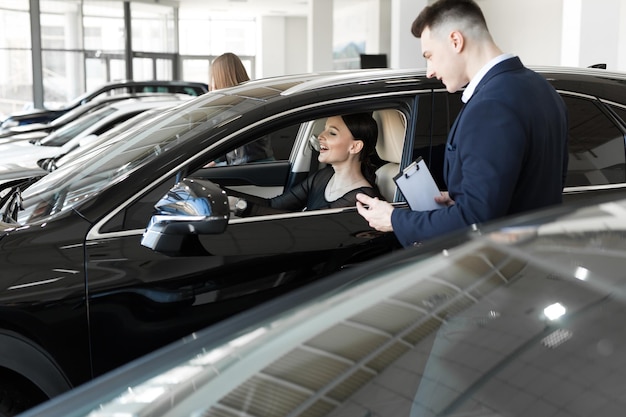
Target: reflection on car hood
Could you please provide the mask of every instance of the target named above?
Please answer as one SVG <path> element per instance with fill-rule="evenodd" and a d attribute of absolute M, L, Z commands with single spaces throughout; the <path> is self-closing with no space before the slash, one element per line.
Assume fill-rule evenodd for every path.
<path fill-rule="evenodd" d="M 27 178 L 37 176 L 45 175 L 49 173 L 49 172 L 41 168 L 35 167 L 32 166 L 32 163 L 25 164 L 15 163 L 7 163 L 0 165 L 0 183 L 6 182 L 7 180 L 11 180 L 23 178 Z"/>
<path fill-rule="evenodd" d="M 10 233 L 9 232 L 16 229 L 17 225 L 13 223 L 8 223 L 1 221 L 0 222 L 0 240 Z"/>
<path fill-rule="evenodd" d="M 363 387 L 373 386 L 388 393 L 385 411 L 371 415 L 538 415 L 518 412 L 544 400 L 542 393 L 551 392 L 555 407 L 564 407 L 584 390 L 594 396 L 624 379 L 626 369 L 615 366 L 626 354 L 620 325 L 626 317 L 626 293 L 621 272 L 626 254 L 626 199 L 583 207 L 563 206 L 497 222 L 396 253 L 333 276 L 185 339 L 141 360 L 128 365 L 96 383 L 89 383 L 67 396 L 62 413 L 43 408 L 27 416 L 66 417 L 84 415 L 104 417 L 119 415 L 190 415 L 217 416 L 226 408 L 230 415 L 301 415 L 318 406 L 323 412 L 308 415 L 355 416 L 345 411 L 356 402 L 364 412 L 381 406 L 380 396 L 363 394 Z M 505 392 L 520 394 L 517 402 L 506 401 Z M 399 384 L 391 384 L 389 375 L 405 375 Z M 578 379 L 562 377 L 558 372 L 579 373 Z M 530 374 L 537 385 L 527 389 Z M 89 407 L 79 401 L 93 398 Z M 584 372 L 595 377 L 590 385 Z M 551 317 L 553 310 L 565 316 Z M 477 407 L 492 412 L 474 412 Z M 612 415 L 605 413 L 579 415 Z"/>

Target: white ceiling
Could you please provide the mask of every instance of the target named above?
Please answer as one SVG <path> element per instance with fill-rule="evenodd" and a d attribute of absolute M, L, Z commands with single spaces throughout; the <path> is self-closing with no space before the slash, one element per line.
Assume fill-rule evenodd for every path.
<path fill-rule="evenodd" d="M 279 16 L 304 16 L 308 14 L 309 10 L 309 0 L 178 0 L 181 12 L 186 13 L 191 10 L 203 14 L 232 14 L 240 16 L 274 15 Z"/>

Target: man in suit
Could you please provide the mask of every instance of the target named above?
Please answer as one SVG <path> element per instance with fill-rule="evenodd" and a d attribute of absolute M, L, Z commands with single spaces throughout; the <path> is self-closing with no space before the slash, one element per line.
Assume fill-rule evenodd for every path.
<path fill-rule="evenodd" d="M 373 228 L 382 231 L 394 231 L 401 244 L 410 246 L 432 237 L 500 217 L 561 203 L 568 158 L 567 143 L 568 127 L 566 106 L 554 88 L 541 76 L 523 66 L 519 58 L 502 52 L 492 39 L 479 6 L 472 0 L 438 0 L 423 9 L 412 25 L 412 34 L 421 40 L 422 53 L 427 62 L 427 76 L 440 78 L 450 93 L 465 87 L 462 98 L 465 103 L 450 131 L 445 151 L 444 176 L 448 191 L 437 197 L 437 201 L 445 204 L 445 208 L 421 212 L 394 208 L 389 203 L 358 194 L 357 209 Z"/>

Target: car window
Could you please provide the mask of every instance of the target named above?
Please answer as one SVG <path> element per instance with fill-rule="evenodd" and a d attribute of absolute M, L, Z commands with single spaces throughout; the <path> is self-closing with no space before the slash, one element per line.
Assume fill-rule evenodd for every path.
<path fill-rule="evenodd" d="M 235 148 L 222 155 L 214 162 L 216 166 L 233 165 L 238 165 L 274 161 L 284 161 L 289 160 L 296 137 L 300 128 L 300 124 L 294 124 L 277 130 L 250 141 L 243 145 Z"/>
<path fill-rule="evenodd" d="M 41 146 L 54 146 L 59 147 L 64 145 L 87 128 L 109 116 L 117 111 L 114 107 L 106 107 L 83 117 L 59 129 L 45 138 L 41 140 Z"/>
<path fill-rule="evenodd" d="M 569 145 L 570 151 L 566 186 L 585 186 L 621 183 L 626 181 L 626 163 L 624 145 L 624 135 L 607 113 L 600 107 L 598 102 L 583 98 L 562 94 L 563 98 L 568 108 L 569 116 Z M 432 97 L 432 104 L 429 103 L 430 95 L 419 96 L 417 122 L 413 150 L 413 161 L 420 155 L 424 158 L 440 189 L 444 190 L 443 172 L 444 148 L 448 133 L 463 103 L 460 94 L 435 93 Z M 626 110 L 614 106 L 610 109 L 620 117 L 626 117 Z M 432 117 L 433 129 L 429 129 L 429 122 Z"/>
<path fill-rule="evenodd" d="M 305 180 L 311 173 L 324 167 L 317 159 L 318 153 L 314 139 L 324 128 L 326 117 L 321 117 L 313 120 L 305 120 L 300 123 L 292 123 L 267 131 L 261 127 L 255 130 L 261 132 L 262 137 L 252 136 L 244 145 L 233 136 L 231 146 L 224 149 L 228 152 L 213 160 L 208 160 L 202 168 L 185 174 L 188 177 L 207 179 L 218 185 L 233 197 L 242 197 L 258 205 L 266 205 L 265 200 L 279 195 L 289 188 Z M 101 231 L 105 232 L 145 228 L 154 212 L 154 205 L 175 184 L 176 178 L 170 178 L 166 182 L 131 205 L 109 222 Z M 247 159 L 246 152 L 262 151 L 270 145 L 271 158 Z M 276 213 L 261 211 L 249 217 L 257 217 Z M 231 213 L 233 220 L 238 217 Z"/>
<path fill-rule="evenodd" d="M 564 100 L 568 107 L 570 128 L 569 146 L 570 150 L 566 186 L 584 186 L 623 183 L 626 179 L 624 136 L 620 129 L 599 106 L 597 102 L 583 98 L 563 95 Z M 617 109 L 618 112 L 625 113 L 621 110 Z"/>
<path fill-rule="evenodd" d="M 239 193 L 247 194 L 261 198 L 269 198 L 281 193 L 288 183 L 289 158 L 300 128 L 301 124 L 291 124 L 264 135 L 259 139 L 253 139 L 244 145 L 229 149 L 227 153 L 215 160 L 210 160 L 201 168 L 193 172 L 187 173 L 186 176 L 211 180 L 230 192 L 234 190 Z M 148 223 L 154 212 L 154 206 L 176 183 L 180 178 L 172 176 L 115 216 L 102 228 L 101 232 L 113 232 L 123 230 L 143 229 Z M 254 152 L 268 150 L 271 156 L 255 158 Z M 234 162 L 231 166 L 227 163 L 226 155 L 229 162 Z"/>
<path fill-rule="evenodd" d="M 289 157 L 292 165 L 282 188 L 276 189 L 275 184 L 271 184 L 273 191 L 266 187 L 261 194 L 259 188 L 245 191 L 246 183 L 241 187 L 233 187 L 226 183 L 215 181 L 232 190 L 253 196 L 260 196 L 267 198 L 276 196 L 304 181 L 313 173 L 322 169 L 326 168 L 326 164 L 318 162 L 319 144 L 317 137 L 324 131 L 327 117 L 320 117 L 315 119 L 275 131 L 267 135 L 272 141 L 274 151 L 273 160 L 278 161 Z M 395 108 L 383 108 L 372 111 L 372 114 L 378 125 L 378 140 L 375 153 L 371 157 L 372 163 L 376 171 L 376 184 L 383 196 L 387 195 L 382 191 L 388 181 L 392 181 L 390 176 L 399 173 L 399 167 L 406 131 L 406 114 Z M 239 147 L 227 155 L 230 165 L 237 153 L 242 151 L 245 160 L 245 147 Z M 297 134 L 297 148 L 292 150 L 293 144 Z M 267 201 L 257 201 L 256 205 L 266 205 Z M 389 149 L 399 150 L 400 156 L 394 154 Z M 262 210 L 253 215 L 263 215 L 268 213 Z M 387 169 L 387 165 L 396 167 L 394 171 Z M 244 198 L 248 196 L 235 194 L 235 196 Z M 256 183 L 247 185 L 260 185 Z"/>

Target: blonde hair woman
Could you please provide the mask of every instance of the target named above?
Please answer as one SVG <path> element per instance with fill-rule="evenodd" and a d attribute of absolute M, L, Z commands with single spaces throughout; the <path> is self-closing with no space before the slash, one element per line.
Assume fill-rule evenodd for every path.
<path fill-rule="evenodd" d="M 210 67 L 210 80 L 209 85 L 211 91 L 235 86 L 250 80 L 250 78 L 240 58 L 233 53 L 227 52 L 215 58 Z M 274 159 L 270 138 L 266 137 L 262 137 L 255 141 L 227 153 L 225 157 L 211 163 L 207 166 L 213 166 L 217 164 L 239 165 L 251 162 L 270 161 Z"/>
<path fill-rule="evenodd" d="M 211 63 L 210 72 L 210 90 L 220 89 L 235 86 L 243 82 L 249 81 L 250 78 L 240 58 L 235 54 L 228 52 L 219 56 Z"/>

